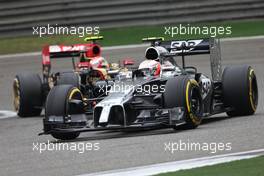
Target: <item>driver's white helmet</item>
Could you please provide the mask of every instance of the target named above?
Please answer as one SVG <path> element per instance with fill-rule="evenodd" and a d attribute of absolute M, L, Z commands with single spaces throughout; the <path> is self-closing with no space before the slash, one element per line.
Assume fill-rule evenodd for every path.
<path fill-rule="evenodd" d="M 138 69 L 149 73 L 145 73 L 152 76 L 158 76 L 160 74 L 161 68 L 161 64 L 158 62 L 154 60 L 146 60 L 144 61 L 140 64 Z"/>

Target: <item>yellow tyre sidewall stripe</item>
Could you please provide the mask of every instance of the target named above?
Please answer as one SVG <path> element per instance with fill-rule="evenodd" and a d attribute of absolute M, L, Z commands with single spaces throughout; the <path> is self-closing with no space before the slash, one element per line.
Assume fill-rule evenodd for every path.
<path fill-rule="evenodd" d="M 80 94 L 82 99 L 83 99 L 83 96 L 81 92 L 78 88 L 73 88 L 70 92 L 69 97 L 68 95 L 68 100 L 71 100 L 74 94 L 79 93 Z"/>
<path fill-rule="evenodd" d="M 195 80 L 191 80 L 187 82 L 186 89 L 186 100 L 187 112 L 189 116 L 193 123 L 197 125 L 200 124 L 201 120 L 192 113 L 191 110 L 189 99 L 189 90 L 191 85 L 193 84 L 198 85 L 198 84 Z"/>

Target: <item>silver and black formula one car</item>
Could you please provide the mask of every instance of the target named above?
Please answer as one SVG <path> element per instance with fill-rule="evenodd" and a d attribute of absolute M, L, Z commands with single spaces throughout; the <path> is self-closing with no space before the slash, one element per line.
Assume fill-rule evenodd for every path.
<path fill-rule="evenodd" d="M 46 113 L 43 120 L 44 130 L 43 134 L 50 134 L 55 138 L 64 140 L 77 138 L 81 132 L 108 130 L 132 130 L 145 129 L 168 128 L 185 128 L 189 129 L 196 128 L 201 122 L 203 118 L 216 114 L 225 112 L 230 116 L 236 116 L 251 115 L 256 111 L 258 100 L 258 89 L 256 76 L 253 69 L 249 66 L 227 66 L 222 73 L 219 40 L 212 39 L 208 39 L 181 41 L 163 41 L 162 38 L 148 38 L 144 41 L 151 41 L 151 47 L 147 48 L 145 54 L 145 59 L 139 66 L 137 70 L 121 72 L 117 74 L 110 89 L 103 89 L 106 84 L 102 84 L 102 90 L 109 90 L 106 97 L 94 106 L 93 114 L 93 118 L 89 121 L 86 114 L 86 108 L 88 99 L 83 98 L 81 91 L 76 87 L 69 85 L 57 86 L 51 90 L 48 96 L 46 104 Z M 185 65 L 185 55 L 210 54 L 210 58 L 212 75 L 210 78 L 198 72 L 195 67 Z M 174 56 L 179 56 L 182 60 L 182 67 L 177 64 L 177 57 Z"/>

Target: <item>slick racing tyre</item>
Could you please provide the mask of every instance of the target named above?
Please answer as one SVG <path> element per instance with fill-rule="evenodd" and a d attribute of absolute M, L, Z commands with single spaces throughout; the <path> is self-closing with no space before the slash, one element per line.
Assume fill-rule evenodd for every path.
<path fill-rule="evenodd" d="M 79 89 L 71 85 L 57 85 L 59 86 L 54 86 L 49 93 L 47 98 L 45 110 L 45 116 L 46 120 L 51 116 L 59 116 L 64 117 L 70 114 L 78 113 L 82 113 L 82 110 L 81 110 L 76 107 L 76 109 L 71 112 L 69 112 L 69 102 L 73 99 L 78 100 L 82 100 L 82 94 Z M 69 132 L 65 133 L 53 133 L 51 134 L 54 138 L 62 140 L 69 140 L 74 139 L 78 137 L 80 133 L 78 132 Z"/>
<path fill-rule="evenodd" d="M 61 72 L 57 81 L 56 80 L 56 85 L 73 85 L 75 87 L 79 88 L 79 81 L 80 83 L 79 75 L 77 73 L 73 72 Z"/>
<path fill-rule="evenodd" d="M 232 109 L 226 113 L 229 117 L 236 116 L 250 115 L 254 114 L 257 108 L 258 102 L 258 89 L 256 76 L 254 70 L 249 66 L 229 66 L 224 69 L 224 71 L 222 77 L 222 82 L 223 100 L 225 107 Z"/>
<path fill-rule="evenodd" d="M 194 80 L 189 78 L 189 76 L 178 76 L 176 77 L 168 80 L 165 86 L 164 99 L 164 103 L 166 108 L 183 107 L 185 110 L 186 124 L 182 126 L 183 128 L 187 129 L 191 129 L 195 128 L 201 123 L 202 115 L 202 109 L 203 105 L 202 104 L 202 100 L 200 92 L 200 89 L 197 82 Z"/>
<path fill-rule="evenodd" d="M 18 116 L 23 117 L 39 116 L 41 114 L 43 101 L 42 103 L 42 84 L 40 76 L 37 74 L 23 73 L 25 74 L 20 74 L 16 76 L 13 82 L 13 90 L 14 98 L 13 102 L 15 111 L 16 111 Z"/>

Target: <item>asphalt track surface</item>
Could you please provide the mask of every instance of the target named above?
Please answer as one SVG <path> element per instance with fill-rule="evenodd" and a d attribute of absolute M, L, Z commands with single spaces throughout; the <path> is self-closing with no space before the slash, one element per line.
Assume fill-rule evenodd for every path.
<path fill-rule="evenodd" d="M 168 129 L 150 131 L 125 133 L 119 132 L 101 132 L 83 133 L 76 141 L 68 141 L 76 144 L 83 143 L 99 143 L 100 149 L 97 151 L 86 151 L 81 154 L 75 151 L 44 151 L 41 153 L 33 149 L 33 143 L 39 143 L 56 142 L 51 136 L 40 136 L 36 135 L 42 130 L 42 117 L 24 118 L 14 117 L 0 120 L 0 175 L 18 175 L 22 176 L 39 175 L 74 175 L 116 169 L 132 167 L 164 162 L 181 160 L 227 153 L 259 149 L 263 148 L 264 144 L 263 135 L 264 137 L 264 99 L 262 94 L 264 89 L 264 39 L 253 39 L 255 40 L 232 41 L 221 42 L 222 46 L 222 51 L 223 65 L 231 65 L 246 64 L 250 65 L 255 69 L 258 80 L 259 91 L 260 95 L 258 108 L 256 114 L 252 116 L 232 118 L 228 118 L 225 114 L 221 114 L 206 120 L 195 130 L 175 131 Z M 0 110 L 12 110 L 12 81 L 16 73 L 27 72 L 41 72 L 41 60 L 40 56 L 31 56 L 27 57 L 0 58 Z M 184 142 L 213 143 L 211 142 L 226 143 L 231 143 L 232 150 L 213 153 L 209 151 L 175 151 L 173 154 L 165 150 L 164 143 L 173 142 L 179 142 L 180 140 Z M 116 61 L 125 57 L 130 57 L 134 58 L 138 61 L 142 60 L 145 47 L 139 48 L 105 51 L 103 56 L 112 61 Z M 205 55 L 187 58 L 187 65 L 192 65 L 197 66 L 199 71 L 210 74 L 209 57 Z M 54 70 L 62 70 L 71 66 L 71 60 L 60 60 L 54 61 Z"/>

